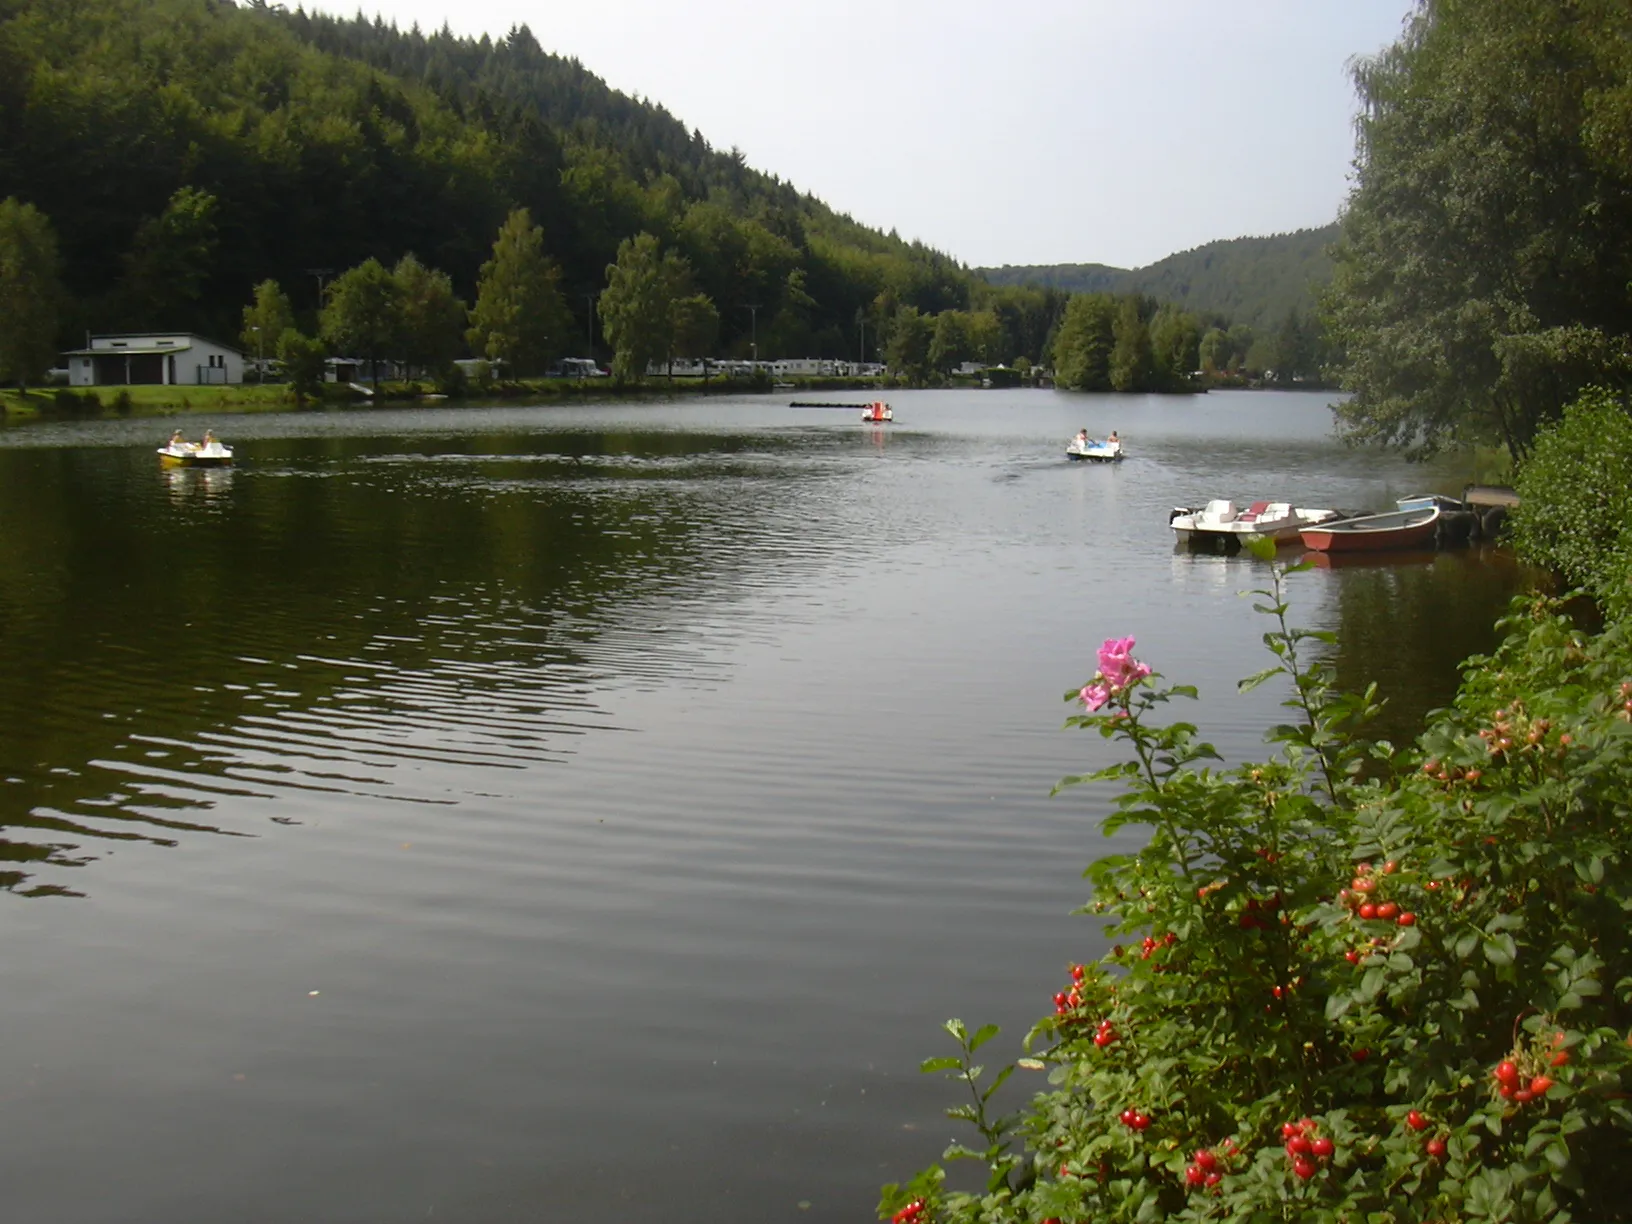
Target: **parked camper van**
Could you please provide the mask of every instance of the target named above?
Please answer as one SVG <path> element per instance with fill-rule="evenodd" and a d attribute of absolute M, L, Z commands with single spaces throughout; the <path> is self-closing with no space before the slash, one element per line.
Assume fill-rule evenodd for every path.
<path fill-rule="evenodd" d="M 607 376 L 607 372 L 598 367 L 595 361 L 589 358 L 562 358 L 553 364 L 548 371 L 548 377 L 556 377 L 581 379 Z"/>

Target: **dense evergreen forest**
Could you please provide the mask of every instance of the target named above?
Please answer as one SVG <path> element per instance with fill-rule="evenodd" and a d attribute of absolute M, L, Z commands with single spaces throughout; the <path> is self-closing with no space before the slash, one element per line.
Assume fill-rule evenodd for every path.
<path fill-rule="evenodd" d="M 667 356 L 880 358 L 910 381 L 931 381 L 965 361 L 1052 365 L 1069 295 L 1062 287 L 990 284 L 942 252 L 865 227 L 690 130 L 662 107 L 615 92 L 576 62 L 548 53 L 526 27 L 477 39 L 222 0 L 0 0 L 0 202 L 0 244 L 33 270 L 6 291 L 33 335 L 0 343 L 0 378 L 37 377 L 43 355 L 99 330 L 191 330 L 248 345 L 251 333 L 291 365 L 320 370 L 323 349 L 431 370 L 463 352 L 503 358 L 518 371 L 588 349 L 631 378 Z M 1073 361 L 1065 386 L 1172 389 L 1198 367 L 1235 370 L 1248 363 L 1255 337 L 1214 308 L 1162 307 L 1155 297 L 1190 292 L 1176 282 L 1157 293 L 1122 283 L 1087 313 L 1116 318 L 1133 354 L 1113 379 L 1108 363 Z"/>
<path fill-rule="evenodd" d="M 1076 292 L 1141 293 L 1195 312 L 1220 314 L 1237 323 L 1261 329 L 1275 328 L 1294 310 L 1305 318 L 1315 313 L 1317 293 L 1332 279 L 1331 246 L 1339 237 L 1336 222 L 1327 226 L 1265 237 L 1247 237 L 1217 241 L 1175 254 L 1141 269 L 1125 270 L 1099 264 L 1021 265 L 974 269 L 975 274 L 995 285 L 1032 285 Z"/>

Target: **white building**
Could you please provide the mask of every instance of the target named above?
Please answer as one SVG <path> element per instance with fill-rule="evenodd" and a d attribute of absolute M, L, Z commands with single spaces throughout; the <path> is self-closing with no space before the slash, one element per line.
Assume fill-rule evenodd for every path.
<path fill-rule="evenodd" d="M 192 333 L 127 333 L 89 337 L 88 348 L 65 353 L 71 386 L 144 385 L 215 385 L 244 382 L 245 358 L 240 351 Z"/>

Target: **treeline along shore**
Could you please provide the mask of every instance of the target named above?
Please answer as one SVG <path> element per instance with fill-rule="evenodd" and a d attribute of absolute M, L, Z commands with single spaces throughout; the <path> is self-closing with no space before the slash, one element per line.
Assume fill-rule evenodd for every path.
<path fill-rule="evenodd" d="M 690 130 L 660 107 L 615 92 L 575 62 L 547 53 L 525 26 L 496 41 L 218 0 L 16 0 L 0 11 L 0 249 L 6 271 L 0 319 L 0 380 L 31 386 L 92 334 L 182 332 L 231 343 L 308 394 L 313 363 L 333 356 L 401 367 L 429 386 L 461 358 L 491 361 L 504 378 L 537 377 L 564 355 L 598 359 L 626 384 L 671 358 L 829 358 L 881 364 L 905 384 L 928 385 L 967 365 L 1063 367 L 1059 386 L 1128 391 L 1185 390 L 1196 371 L 1309 377 L 1320 365 L 1313 330 L 1302 324 L 1261 333 L 1216 313 L 1181 309 L 1140 294 L 1080 294 L 1034 285 L 992 285 L 942 252 L 863 225 Z M 1098 360 L 1106 336 L 1117 360 Z"/>

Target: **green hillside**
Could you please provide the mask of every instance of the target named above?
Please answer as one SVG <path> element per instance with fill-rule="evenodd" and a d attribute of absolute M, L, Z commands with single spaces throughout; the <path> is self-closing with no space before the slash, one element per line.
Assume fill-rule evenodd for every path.
<path fill-rule="evenodd" d="M 1066 264 L 1062 265 L 1004 265 L 999 268 L 975 268 L 974 274 L 997 286 L 1031 285 L 1074 293 L 1094 293 L 1115 292 L 1123 277 L 1129 275 L 1127 270 L 1100 264 Z"/>
<path fill-rule="evenodd" d="M 1266 237 L 1248 237 L 1217 241 L 1173 255 L 1141 269 L 1123 270 L 1096 264 L 1019 266 L 975 269 L 975 273 L 995 285 L 1033 285 L 1077 292 L 1140 293 L 1203 315 L 1216 315 L 1263 330 L 1277 325 L 1294 309 L 1307 318 L 1314 309 L 1317 289 L 1331 279 L 1331 261 L 1326 250 L 1337 238 L 1336 222 L 1328 226 Z"/>
<path fill-rule="evenodd" d="M 1185 389 L 1194 370 L 1292 369 L 1307 346 L 1293 328 L 1273 352 L 1248 328 L 1212 329 L 1213 315 L 1270 320 L 1306 293 L 1323 232 L 1209 245 L 1133 274 L 1105 268 L 1011 269 L 982 280 L 946 254 L 866 227 L 691 130 L 661 107 L 614 91 L 578 63 L 547 52 L 525 26 L 496 41 L 222 0 L 0 0 L 0 215 L 1 243 L 57 252 L 62 284 L 11 316 L 35 320 L 27 346 L 0 345 L 0 376 L 31 381 L 86 331 L 196 331 L 231 342 L 247 332 L 243 309 L 256 298 L 255 336 L 300 342 L 281 356 L 314 378 L 327 351 L 443 372 L 473 345 L 525 372 L 585 349 L 635 378 L 654 360 L 690 356 L 879 358 L 911 383 L 940 382 L 965 363 L 1052 365 L 1062 335 L 1073 385 L 1132 391 Z M 1062 333 L 1070 290 L 1088 298 Z M 516 296 L 479 300 L 483 282 Z M 505 266 L 491 258 L 506 225 Z"/>
<path fill-rule="evenodd" d="M 1036 293 L 991 294 L 946 254 L 859 226 L 792 185 L 750 169 L 738 153 L 717 151 L 661 108 L 618 94 L 575 62 L 547 53 L 524 27 L 499 41 L 404 32 L 374 21 L 334 19 L 224 0 L 0 0 L 0 198 L 13 196 L 45 213 L 56 233 L 68 300 L 60 331 L 64 343 L 90 329 L 189 329 L 232 339 L 253 286 L 270 277 L 285 287 L 304 326 L 315 323 L 319 281 L 373 257 L 389 267 L 407 253 L 448 274 L 461 297 L 472 300 L 478 270 L 509 210 L 524 205 L 541 228 L 579 335 L 621 241 L 645 230 L 687 260 L 696 286 L 717 305 L 720 350 L 746 352 L 753 335 L 762 355 L 857 355 L 864 322 L 871 351 L 894 312 L 909 306 L 929 315 L 970 307 L 972 291 L 1016 305 L 1008 343 L 1040 349 L 1049 324 Z"/>

